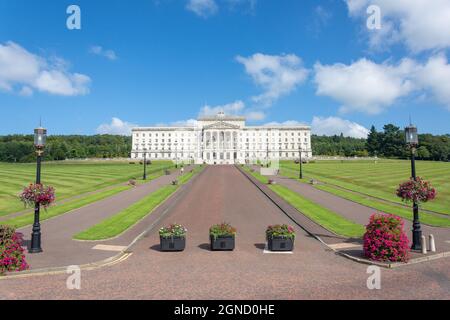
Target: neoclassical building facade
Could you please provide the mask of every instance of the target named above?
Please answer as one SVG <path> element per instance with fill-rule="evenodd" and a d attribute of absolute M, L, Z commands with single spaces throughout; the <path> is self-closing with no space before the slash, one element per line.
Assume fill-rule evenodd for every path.
<path fill-rule="evenodd" d="M 228 116 L 221 112 L 215 116 L 199 118 L 196 125 L 191 127 L 137 127 L 132 129 L 132 144 L 131 159 L 143 159 L 145 154 L 146 158 L 152 160 L 171 160 L 175 162 L 217 164 L 239 164 L 259 161 L 264 163 L 279 160 L 291 160 L 298 159 L 301 152 L 303 158 L 312 158 L 311 143 L 311 131 L 309 126 L 245 126 L 245 117 Z"/>

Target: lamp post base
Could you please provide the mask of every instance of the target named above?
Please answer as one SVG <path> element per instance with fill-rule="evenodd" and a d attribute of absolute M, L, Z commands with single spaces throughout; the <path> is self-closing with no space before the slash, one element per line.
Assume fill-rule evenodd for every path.
<path fill-rule="evenodd" d="M 421 240 L 422 234 L 422 232 L 421 231 L 413 230 L 413 243 L 411 247 L 412 250 L 422 250 Z"/>
<path fill-rule="evenodd" d="M 43 251 L 41 247 L 41 236 L 40 232 L 38 233 L 32 233 L 31 237 L 31 241 L 30 248 L 27 252 L 31 254 L 44 252 Z"/>

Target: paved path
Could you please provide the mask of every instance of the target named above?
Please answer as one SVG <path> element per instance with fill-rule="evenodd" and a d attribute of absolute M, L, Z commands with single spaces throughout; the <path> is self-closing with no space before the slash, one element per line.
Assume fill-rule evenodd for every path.
<path fill-rule="evenodd" d="M 302 183 L 296 180 L 285 177 L 270 177 L 273 179 L 279 184 L 285 186 L 318 204 L 329 209 L 354 222 L 365 226 L 369 221 L 370 216 L 378 210 L 376 210 L 359 204 L 318 189 L 308 184 Z M 430 233 L 434 235 L 438 252 L 443 252 L 450 251 L 450 229 L 448 228 L 433 227 L 422 224 L 422 232 L 427 238 Z M 412 222 L 403 218 L 405 222 L 405 230 L 411 241 L 411 238 Z"/>
<path fill-rule="evenodd" d="M 448 258 L 392 270 L 382 269 L 382 290 L 368 290 L 366 286 L 367 276 L 367 266 L 353 262 L 329 251 L 321 243 L 309 236 L 302 229 L 297 229 L 296 249 L 293 254 L 265 254 L 263 249 L 265 240 L 264 232 L 268 224 L 292 222 L 235 167 L 208 167 L 174 203 L 165 217 L 148 236 L 135 244 L 132 249 L 133 255 L 121 264 L 82 273 L 81 290 L 66 290 L 67 275 L 44 276 L 21 279 L 0 280 L 0 298 L 27 299 L 31 298 L 70 299 L 263 299 L 336 299 L 423 298 L 450 299 L 450 271 Z M 179 253 L 159 253 L 157 228 L 173 222 L 185 224 L 189 230 L 186 251 Z M 237 246 L 235 252 L 210 252 L 208 244 L 208 229 L 210 225 L 227 220 L 238 229 Z"/>
<path fill-rule="evenodd" d="M 78 241 L 71 239 L 74 235 L 96 224 L 128 207 L 139 200 L 163 186 L 168 185 L 179 173 L 179 169 L 170 175 L 160 177 L 131 189 L 54 218 L 41 222 L 42 242 L 43 253 L 35 254 L 27 254 L 27 260 L 33 269 L 37 269 L 53 267 L 59 267 L 71 265 L 80 265 L 99 261 L 117 255 L 117 251 L 92 250 L 95 245 L 100 244 L 126 246 L 139 234 L 142 228 L 132 228 L 119 237 L 113 240 L 96 242 L 86 241 Z M 28 243 L 31 236 L 32 225 L 18 230 L 24 234 L 24 238 Z"/>

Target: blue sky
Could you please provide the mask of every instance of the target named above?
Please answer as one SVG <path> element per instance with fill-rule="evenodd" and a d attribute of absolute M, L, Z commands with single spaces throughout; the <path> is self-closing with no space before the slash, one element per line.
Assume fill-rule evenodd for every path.
<path fill-rule="evenodd" d="M 290 1 L 286 0 L 80 0 L 74 1 L 34 0 L 1 0 L 0 5 L 0 106 L 3 118 L 0 134 L 31 133 L 41 117 L 50 134 L 127 133 L 132 125 L 191 124 L 199 115 L 210 114 L 222 109 L 229 113 L 245 115 L 253 125 L 272 123 L 311 123 L 314 133 L 364 136 L 373 123 L 379 130 L 386 122 L 406 126 L 410 115 L 421 131 L 439 134 L 450 133 L 450 66 L 447 60 L 450 38 L 450 3 L 446 0 L 436 0 L 431 4 L 424 0 L 411 1 L 359 0 Z M 75 3 L 81 10 L 81 30 L 69 30 L 66 25 L 67 7 Z M 369 30 L 365 23 L 370 15 L 365 11 L 372 4 L 381 9 L 381 29 Z"/>

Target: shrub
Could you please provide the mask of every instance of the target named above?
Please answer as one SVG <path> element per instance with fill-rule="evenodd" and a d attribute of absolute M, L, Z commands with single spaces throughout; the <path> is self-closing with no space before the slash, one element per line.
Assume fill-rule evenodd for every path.
<path fill-rule="evenodd" d="M 401 198 L 404 202 L 414 202 L 418 203 L 425 202 L 435 199 L 436 195 L 436 191 L 431 185 L 428 181 L 422 180 L 419 176 L 414 180 L 412 177 L 410 180 L 399 185 L 399 187 L 396 192 L 397 196 Z"/>
<path fill-rule="evenodd" d="M 285 224 L 281 225 L 277 225 L 269 226 L 268 227 L 266 231 L 266 238 L 269 239 L 275 237 L 280 237 L 289 238 L 294 240 L 296 235 L 295 232 L 294 228 Z"/>
<path fill-rule="evenodd" d="M 402 219 L 393 215 L 377 214 L 373 214 L 370 219 L 369 223 L 366 227 L 366 232 L 363 239 L 364 241 L 364 255 L 368 258 L 375 261 L 408 262 L 409 257 L 409 241 L 403 230 L 404 223 Z"/>
<path fill-rule="evenodd" d="M 187 232 L 187 230 L 184 226 L 177 224 L 171 224 L 170 226 L 166 227 L 162 227 L 159 231 L 159 233 L 160 237 L 164 238 L 181 237 L 185 237 Z"/>
<path fill-rule="evenodd" d="M 229 224 L 227 223 L 223 223 L 221 224 L 213 225 L 210 229 L 210 236 L 212 236 L 215 240 L 219 237 L 225 237 L 230 236 L 235 237 L 237 232 L 237 230 Z"/>
<path fill-rule="evenodd" d="M 27 206 L 34 206 L 38 204 L 46 208 L 50 206 L 55 200 L 55 192 L 53 187 L 49 186 L 45 186 L 41 184 L 31 184 L 25 188 L 19 196 L 20 200 Z"/>
<path fill-rule="evenodd" d="M 15 229 L 7 226 L 0 226 L 0 275 L 4 275 L 6 272 L 15 271 L 22 271 L 28 269 L 29 267 L 26 261 L 24 253 L 24 249 L 22 248 L 23 238 L 23 234 L 15 232 Z"/>

